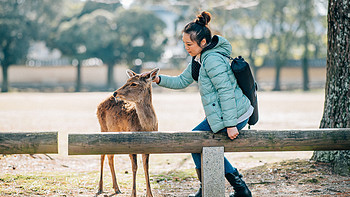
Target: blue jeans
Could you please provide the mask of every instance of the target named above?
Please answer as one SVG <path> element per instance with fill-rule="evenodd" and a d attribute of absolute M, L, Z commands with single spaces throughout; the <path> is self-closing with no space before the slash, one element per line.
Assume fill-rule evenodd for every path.
<path fill-rule="evenodd" d="M 207 119 L 204 119 L 200 124 L 195 127 L 192 131 L 212 131 L 208 122 Z M 225 174 L 230 173 L 238 173 L 236 168 L 234 168 L 226 158 L 225 156 L 224 159 L 224 166 Z M 191 153 L 197 170 L 201 168 L 201 154 L 199 153 Z M 238 130 L 239 130 L 243 129 L 246 125 L 249 119 L 246 120 L 240 123 L 236 126 Z M 227 132 L 227 130 L 226 128 L 218 132 Z"/>

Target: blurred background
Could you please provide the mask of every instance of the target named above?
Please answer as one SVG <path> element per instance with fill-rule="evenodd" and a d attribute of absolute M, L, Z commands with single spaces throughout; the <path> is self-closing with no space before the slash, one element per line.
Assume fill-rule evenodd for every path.
<path fill-rule="evenodd" d="M 47 156 L 30 155 L 0 155 L 0 196 L 37 195 L 92 196 L 96 193 L 99 174 L 99 156 L 68 156 L 67 143 L 68 133 L 95 132 L 101 130 L 96 117 L 96 106 L 127 80 L 126 69 L 131 69 L 139 73 L 160 67 L 160 74 L 179 75 L 192 59 L 182 46 L 182 28 L 204 10 L 212 13 L 212 20 L 209 25 L 214 34 L 222 35 L 230 41 L 233 48 L 232 57 L 242 55 L 250 64 L 259 87 L 259 123 L 252 129 L 319 129 L 325 104 L 325 94 L 327 54 L 327 0 L 119 0 L 0 0 L 0 93 L 0 120 L 0 132 L 58 131 L 59 154 Z M 226 157 L 245 174 L 255 196 L 313 196 L 345 194 L 350 192 L 348 177 L 337 176 L 323 166 L 309 161 L 312 151 L 300 152 L 226 153 Z M 205 115 L 200 100 L 197 84 L 193 83 L 190 88 L 181 91 L 155 87 L 153 100 L 161 131 L 188 131 L 201 122 Z M 195 177 L 194 166 L 189 154 L 163 155 L 152 154 L 150 171 L 155 196 L 186 196 L 194 191 L 198 184 Z M 126 197 L 131 195 L 131 167 L 128 155 L 122 155 L 117 157 L 120 164 L 117 173 Z M 113 191 L 109 178 L 107 187 L 107 191 Z M 143 183 L 138 192 L 145 194 Z M 57 190 L 51 183 L 60 183 Z M 226 193 L 231 190 L 226 183 Z"/>
<path fill-rule="evenodd" d="M 138 73 L 159 66 L 162 74 L 178 75 L 186 67 L 191 57 L 186 53 L 181 39 L 183 27 L 204 10 L 211 12 L 212 20 L 209 24 L 214 34 L 222 35 L 230 41 L 233 47 L 232 56 L 242 55 L 251 65 L 260 90 L 291 90 L 300 89 L 305 91 L 324 88 L 326 78 L 327 0 L 220 0 L 202 0 L 190 2 L 183 0 L 98 0 L 94 1 L 80 0 L 2 0 L 0 4 L 0 64 L 2 68 L 0 72 L 1 92 L 31 91 L 50 92 L 70 92 L 111 91 L 121 86 L 126 80 L 125 69 L 130 68 Z"/>

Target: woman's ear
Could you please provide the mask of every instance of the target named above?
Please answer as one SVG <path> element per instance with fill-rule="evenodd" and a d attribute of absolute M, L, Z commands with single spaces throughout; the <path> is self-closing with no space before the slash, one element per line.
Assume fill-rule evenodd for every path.
<path fill-rule="evenodd" d="M 201 43 L 200 44 L 201 48 L 207 47 L 206 46 L 207 44 L 206 39 L 202 39 Z"/>

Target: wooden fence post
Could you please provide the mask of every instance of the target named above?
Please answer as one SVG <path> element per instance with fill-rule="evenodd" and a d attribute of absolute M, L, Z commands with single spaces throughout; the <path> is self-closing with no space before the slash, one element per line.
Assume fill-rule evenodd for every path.
<path fill-rule="evenodd" d="M 201 172 L 202 174 L 202 193 L 204 197 L 224 197 L 225 193 L 225 189 L 224 168 L 224 148 L 223 146 L 221 147 L 203 147 L 202 152 Z"/>

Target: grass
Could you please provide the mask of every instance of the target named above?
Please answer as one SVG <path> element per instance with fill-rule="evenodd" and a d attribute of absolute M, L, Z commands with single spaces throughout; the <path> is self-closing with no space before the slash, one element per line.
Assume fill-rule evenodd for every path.
<path fill-rule="evenodd" d="M 261 194 L 255 196 L 268 196 L 280 194 L 283 196 L 299 196 L 302 192 L 305 196 L 324 195 L 346 195 L 349 190 L 347 185 L 349 181 L 347 177 L 336 176 L 329 172 L 329 165 L 314 162 L 307 160 L 294 159 L 271 163 L 249 169 L 242 172 L 247 183 L 255 194 Z M 20 174 L 0 174 L 0 196 L 94 196 L 97 190 L 99 175 L 99 170 L 74 172 L 70 171 L 60 172 L 23 172 Z M 159 171 L 151 173 L 150 177 L 152 190 L 155 197 L 185 196 L 196 191 L 199 183 L 196 175 L 194 169 L 178 169 L 168 170 L 159 168 Z M 130 196 L 132 185 L 132 173 L 124 170 L 120 170 L 116 172 L 119 186 L 123 194 L 118 195 L 118 197 Z M 109 169 L 105 169 L 104 176 L 104 193 L 100 196 L 108 196 L 113 194 L 112 182 Z M 142 169 L 137 174 L 137 190 L 138 196 L 145 196 L 145 179 Z M 226 193 L 230 192 L 233 188 L 226 183 Z"/>
<path fill-rule="evenodd" d="M 68 172 L 61 173 L 57 172 L 43 173 L 39 172 L 35 173 L 9 174 L 4 174 L 0 175 L 0 196 L 80 196 L 93 195 L 96 193 L 97 189 L 99 175 L 99 171 L 92 171 L 90 172 L 78 172 L 74 173 Z M 151 184 L 153 190 L 158 190 L 165 191 L 174 186 L 179 187 L 185 181 L 191 182 L 195 176 L 194 170 L 184 170 L 180 171 L 160 172 L 150 176 Z M 132 183 L 132 173 L 118 171 L 117 174 L 118 184 L 124 194 L 131 191 Z M 111 177 L 109 170 L 104 172 L 104 191 L 113 193 Z M 145 181 L 143 172 L 139 172 L 137 175 L 137 184 L 138 192 L 145 188 Z"/>
<path fill-rule="evenodd" d="M 187 170 L 178 171 L 160 172 L 160 173 L 155 175 L 151 175 L 151 179 L 153 179 L 153 183 L 170 182 L 168 181 L 177 182 L 186 181 L 191 180 L 196 177 L 195 173 L 193 169 L 189 169 Z"/>
<path fill-rule="evenodd" d="M 55 195 L 64 196 L 73 196 L 79 194 L 86 193 L 95 192 L 95 188 L 97 184 L 96 180 L 96 172 L 78 173 L 61 173 L 54 172 L 50 173 L 25 173 L 20 175 L 18 174 L 2 174 L 0 177 L 0 196 L 8 195 L 13 196 L 17 195 L 26 196 L 40 195 L 49 196 Z"/>

